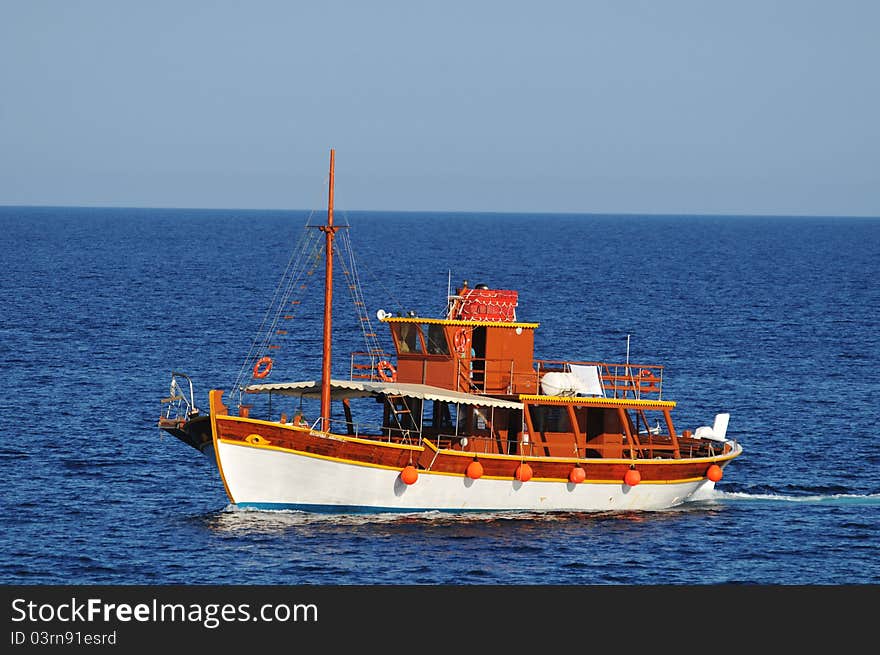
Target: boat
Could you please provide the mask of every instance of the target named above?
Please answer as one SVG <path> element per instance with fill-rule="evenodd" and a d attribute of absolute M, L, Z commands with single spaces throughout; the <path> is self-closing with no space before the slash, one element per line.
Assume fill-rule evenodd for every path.
<path fill-rule="evenodd" d="M 710 495 L 729 463 L 742 454 L 742 445 L 728 434 L 729 412 L 716 413 L 713 424 L 679 432 L 672 419 L 676 402 L 664 395 L 665 366 L 630 362 L 628 347 L 626 361 L 537 359 L 534 352 L 536 323 L 518 318 L 519 290 L 493 288 L 485 284 L 447 286 L 443 315 L 427 318 L 412 312 L 367 312 L 355 264 L 339 254 L 348 226 L 334 223 L 335 150 L 331 150 L 326 221 L 306 227 L 292 273 L 284 278 L 228 398 L 224 389 L 209 390 L 207 409 L 196 408 L 192 379 L 176 370 L 157 426 L 214 461 L 230 503 L 236 507 L 324 512 L 467 512 L 472 511 L 597 512 L 665 510 Z M 284 322 L 295 319 L 293 292 L 322 265 L 324 269 L 320 375 L 280 377 L 278 342 L 291 335 Z M 348 376 L 333 377 L 334 260 L 341 262 L 360 322 L 366 347 L 350 354 Z M 373 323 L 386 329 L 391 348 L 382 347 Z M 293 363 L 297 370 L 307 369 L 301 361 Z"/>

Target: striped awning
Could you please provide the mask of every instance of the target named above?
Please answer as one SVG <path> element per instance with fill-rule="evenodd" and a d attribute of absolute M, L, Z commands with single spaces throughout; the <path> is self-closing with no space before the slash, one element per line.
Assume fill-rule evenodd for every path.
<path fill-rule="evenodd" d="M 519 402 L 460 392 L 422 384 L 389 382 L 378 382 L 351 380 L 331 380 L 331 397 L 335 399 L 389 395 L 396 395 L 423 400 L 446 402 L 456 404 L 515 409 L 523 409 L 523 404 Z M 318 380 L 249 385 L 243 390 L 247 393 L 267 393 L 283 395 L 311 397 L 320 397 L 322 383 Z"/>

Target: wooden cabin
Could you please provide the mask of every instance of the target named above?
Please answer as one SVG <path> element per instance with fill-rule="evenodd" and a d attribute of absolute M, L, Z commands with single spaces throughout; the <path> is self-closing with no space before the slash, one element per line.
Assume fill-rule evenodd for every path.
<path fill-rule="evenodd" d="M 446 318 L 387 317 L 382 320 L 389 324 L 396 352 L 397 365 L 396 381 L 420 383 L 463 392 L 511 397 L 538 392 L 538 381 L 534 363 L 534 331 L 539 324 L 516 321 L 517 291 L 487 289 L 483 284 L 470 290 L 466 285 L 451 297 Z"/>

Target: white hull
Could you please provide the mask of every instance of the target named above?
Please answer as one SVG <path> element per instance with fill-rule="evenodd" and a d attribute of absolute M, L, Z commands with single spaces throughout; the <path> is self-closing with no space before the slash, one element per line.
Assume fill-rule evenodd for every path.
<path fill-rule="evenodd" d="M 221 474 L 233 503 L 238 505 L 274 509 L 290 508 L 317 511 L 488 511 L 509 510 L 532 511 L 588 511 L 657 510 L 676 506 L 715 486 L 710 480 L 692 480 L 668 483 L 643 482 L 633 487 L 620 483 L 572 483 L 532 479 L 525 483 L 514 480 L 484 478 L 473 480 L 465 476 L 419 471 L 418 481 L 408 486 L 402 481 L 398 470 L 353 464 L 288 452 L 221 442 L 217 443 Z"/>

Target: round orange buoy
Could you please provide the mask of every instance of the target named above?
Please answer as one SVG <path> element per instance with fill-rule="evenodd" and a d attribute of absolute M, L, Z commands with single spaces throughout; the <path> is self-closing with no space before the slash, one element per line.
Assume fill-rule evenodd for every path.
<path fill-rule="evenodd" d="M 411 465 L 407 465 L 401 472 L 400 475 L 401 479 L 405 484 L 410 485 L 414 484 L 418 478 L 418 473 L 415 467 Z"/>
<path fill-rule="evenodd" d="M 516 479 L 522 482 L 526 482 L 532 478 L 533 472 L 531 466 L 525 462 L 517 467 L 515 474 Z"/>
<path fill-rule="evenodd" d="M 709 480 L 713 482 L 717 482 L 723 478 L 723 472 L 721 467 L 716 464 L 713 464 L 707 469 L 706 476 Z"/>
<path fill-rule="evenodd" d="M 576 484 L 583 482 L 585 480 L 586 476 L 585 470 L 579 466 L 575 466 L 571 471 L 569 477 L 569 482 Z"/>
<path fill-rule="evenodd" d="M 635 469 L 630 469 L 625 473 L 624 481 L 628 486 L 633 487 L 639 484 L 641 480 L 641 477 L 639 471 Z"/>
<path fill-rule="evenodd" d="M 480 478 L 483 474 L 484 470 L 482 465 L 479 461 L 475 460 L 468 465 L 466 472 L 467 477 L 475 480 Z"/>
<path fill-rule="evenodd" d="M 259 379 L 265 378 L 268 375 L 272 368 L 273 362 L 271 358 L 265 355 L 256 362 L 253 368 L 253 377 Z"/>

